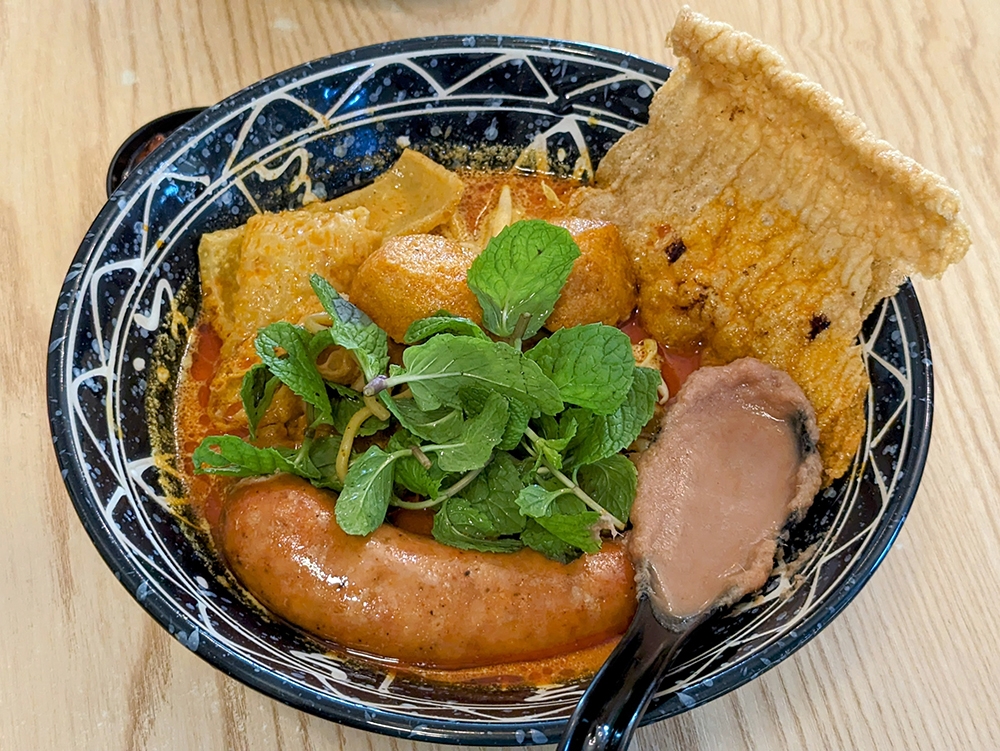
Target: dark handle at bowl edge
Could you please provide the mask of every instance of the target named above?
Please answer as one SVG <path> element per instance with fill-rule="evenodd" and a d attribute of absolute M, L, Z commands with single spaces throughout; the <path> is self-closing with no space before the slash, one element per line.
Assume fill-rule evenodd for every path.
<path fill-rule="evenodd" d="M 154 151 L 156 147 L 176 130 L 204 110 L 204 107 L 194 107 L 169 113 L 150 121 L 133 132 L 119 147 L 110 163 L 106 178 L 106 190 L 109 198 L 134 168 Z"/>

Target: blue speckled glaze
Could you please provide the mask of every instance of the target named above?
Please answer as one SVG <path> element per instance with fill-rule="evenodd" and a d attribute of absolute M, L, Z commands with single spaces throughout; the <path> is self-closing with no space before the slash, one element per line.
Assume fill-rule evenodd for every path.
<path fill-rule="evenodd" d="M 217 572 L 168 507 L 151 454 L 148 419 L 169 421 L 169 414 L 147 415 L 154 340 L 194 309 L 177 310 L 181 287 L 197 280 L 196 244 L 201 233 L 244 223 L 253 213 L 299 206 L 307 196 L 332 197 L 370 181 L 408 145 L 457 166 L 465 153 L 493 149 L 493 166 L 508 166 L 532 142 L 545 145 L 552 170 L 567 173 L 596 164 L 620 135 L 644 122 L 652 93 L 670 72 L 662 66 L 611 50 L 547 40 L 483 36 L 406 40 L 348 52 L 303 65 L 256 84 L 209 109 L 184 126 L 129 176 L 93 222 L 69 270 L 54 316 L 48 365 L 50 418 L 57 456 L 77 512 L 98 549 L 125 587 L 181 643 L 230 675 L 293 706 L 355 727 L 420 740 L 476 744 L 541 744 L 555 742 L 583 689 L 581 683 L 509 692 L 421 684 L 394 676 L 376 663 L 341 660 L 304 635 L 265 617 L 216 577 Z M 805 520 L 793 529 L 782 553 L 787 562 L 808 548 L 793 577 L 780 567 L 763 591 L 717 616 L 684 650 L 678 666 L 665 678 L 643 721 L 647 723 L 690 709 L 749 681 L 808 641 L 852 599 L 882 559 L 900 527 L 919 482 L 929 439 L 932 395 L 929 346 L 914 292 L 907 286 L 880 306 L 865 325 L 861 343 L 873 384 L 868 400 L 868 435 L 847 477 L 822 493 Z"/>

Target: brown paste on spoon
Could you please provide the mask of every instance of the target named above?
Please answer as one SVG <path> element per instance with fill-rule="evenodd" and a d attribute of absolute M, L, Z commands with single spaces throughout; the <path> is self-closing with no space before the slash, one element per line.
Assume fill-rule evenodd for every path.
<path fill-rule="evenodd" d="M 789 519 L 797 519 L 805 512 L 821 485 L 822 465 L 816 446 L 818 431 L 813 407 L 789 375 L 755 359 L 745 358 L 721 367 L 704 368 L 694 373 L 667 409 L 656 441 L 638 458 L 638 489 L 631 516 L 634 527 L 627 541 L 641 592 L 647 592 L 658 614 L 683 620 L 721 604 L 732 602 L 764 585 L 772 569 L 778 536 Z"/>

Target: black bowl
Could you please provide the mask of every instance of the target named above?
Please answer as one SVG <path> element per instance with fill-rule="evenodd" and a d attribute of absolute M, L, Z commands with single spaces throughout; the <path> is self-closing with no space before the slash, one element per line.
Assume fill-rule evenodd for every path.
<path fill-rule="evenodd" d="M 566 42 L 512 37 L 470 36 L 406 40 L 333 55 L 263 80 L 189 120 L 133 169 L 96 218 L 70 267 L 54 314 L 48 368 L 49 413 L 58 462 L 81 521 L 114 574 L 145 609 L 183 644 L 226 673 L 290 705 L 354 727 L 422 740 L 477 744 L 554 743 L 585 686 L 579 683 L 500 693 L 470 686 L 446 687 L 400 679 L 375 662 L 341 660 L 298 632 L 261 614 L 237 591 L 218 581 L 219 565 L 185 526 L 166 494 L 171 484 L 151 458 L 160 428 L 170 425 L 171 398 L 186 327 L 198 312 L 196 244 L 201 233 L 244 223 L 254 212 L 299 206 L 306 194 L 331 197 L 368 183 L 408 145 L 450 166 L 510 167 L 529 143 L 545 143 L 553 172 L 567 173 L 596 164 L 621 134 L 645 122 L 652 92 L 669 76 L 669 69 L 624 53 Z M 867 403 L 868 432 L 848 476 L 819 495 L 807 518 L 794 528 L 780 554 L 795 565 L 779 567 L 763 591 L 713 618 L 664 680 L 644 719 L 645 724 L 684 711 L 740 686 L 801 647 L 840 612 L 871 576 L 898 532 L 920 480 L 930 433 L 932 384 L 927 336 L 912 288 L 908 286 L 879 306 L 865 325 L 861 341 L 872 384 Z"/>

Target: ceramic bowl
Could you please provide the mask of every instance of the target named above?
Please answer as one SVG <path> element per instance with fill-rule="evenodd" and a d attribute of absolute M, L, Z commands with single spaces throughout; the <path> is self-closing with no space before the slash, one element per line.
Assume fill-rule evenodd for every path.
<path fill-rule="evenodd" d="M 580 682 L 526 690 L 490 691 L 472 686 L 437 686 L 398 678 L 379 664 L 341 660 L 301 633 L 264 616 L 219 577 L 219 566 L 200 540 L 189 535 L 163 488 L 170 475 L 153 459 L 154 433 L 171 422 L 169 397 L 181 356 L 176 343 L 198 308 L 196 246 L 201 233 L 242 224 L 254 213 L 300 206 L 306 193 L 329 198 L 368 183 L 408 145 L 455 167 L 475 155 L 483 166 L 509 167 L 528 144 L 543 144 L 555 173 L 597 163 L 619 136 L 645 122 L 652 93 L 670 74 L 665 67 L 621 52 L 560 41 L 488 36 L 411 39 L 333 55 L 258 82 L 188 121 L 130 173 L 93 222 L 69 268 L 53 320 L 48 368 L 49 411 L 55 448 L 69 494 L 94 544 L 128 592 L 173 636 L 212 665 L 263 693 L 321 717 L 372 731 L 422 740 L 474 744 L 554 743 L 585 686 Z M 914 497 L 930 435 L 932 385 L 929 346 L 914 290 L 906 286 L 879 306 L 864 326 L 861 342 L 871 381 L 866 438 L 847 477 L 819 495 L 806 519 L 794 528 L 780 554 L 801 565 L 780 567 L 762 592 L 715 616 L 661 683 L 644 719 L 645 724 L 685 711 L 742 685 L 797 650 L 834 618 L 859 591 L 888 550 Z"/>

